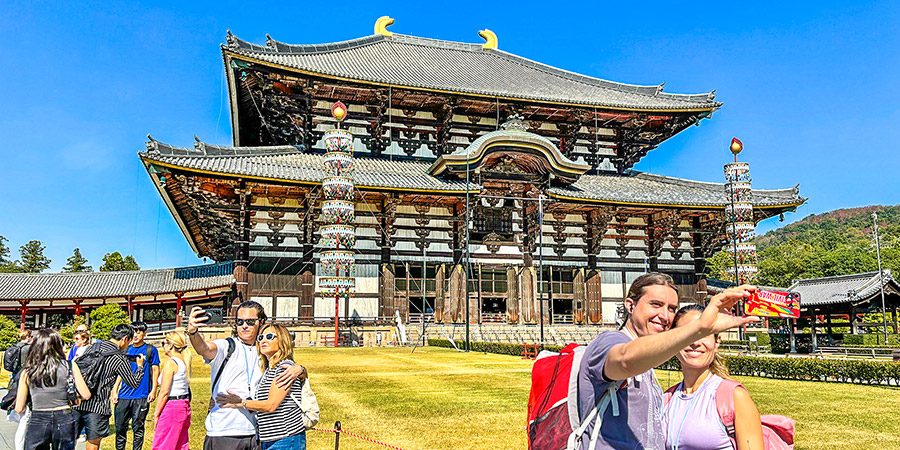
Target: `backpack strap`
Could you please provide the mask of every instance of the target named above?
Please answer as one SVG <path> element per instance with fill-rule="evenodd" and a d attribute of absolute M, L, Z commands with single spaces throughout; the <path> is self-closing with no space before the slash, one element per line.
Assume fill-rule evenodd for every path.
<path fill-rule="evenodd" d="M 734 440 L 736 436 L 735 431 L 735 415 L 734 392 L 737 387 L 744 387 L 738 382 L 733 380 L 723 379 L 716 390 L 715 397 L 715 402 L 718 415 L 723 424 L 730 439 Z"/>
<path fill-rule="evenodd" d="M 663 394 L 663 398 L 664 402 L 663 405 L 666 406 L 669 402 L 677 389 L 682 383 L 678 383 L 678 384 L 672 386 L 666 390 Z"/>
<path fill-rule="evenodd" d="M 578 428 L 573 431 L 570 435 L 567 442 L 566 450 L 576 450 L 580 448 L 583 436 L 588 426 L 592 423 L 594 424 L 591 435 L 588 449 L 592 450 L 596 449 L 597 441 L 602 424 L 603 416 L 608 408 L 612 407 L 614 417 L 620 415 L 617 394 L 618 390 L 625 388 L 629 380 L 627 379 L 620 383 L 612 382 L 604 392 L 595 406 L 583 420 Z"/>
<path fill-rule="evenodd" d="M 211 386 L 211 392 L 215 392 L 217 384 L 221 377 L 223 373 L 225 367 L 231 357 L 235 351 L 236 345 L 233 338 L 230 337 L 226 339 L 228 346 L 227 352 L 225 357 L 221 365 Z"/>

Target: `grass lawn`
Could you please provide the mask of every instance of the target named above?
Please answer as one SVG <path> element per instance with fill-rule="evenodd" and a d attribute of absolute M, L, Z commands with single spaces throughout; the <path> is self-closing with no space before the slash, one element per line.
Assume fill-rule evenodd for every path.
<path fill-rule="evenodd" d="M 322 411 L 319 428 L 331 428 L 336 420 L 340 420 L 345 430 L 393 444 L 406 450 L 423 449 L 526 449 L 525 414 L 530 381 L 531 362 L 510 356 L 478 353 L 463 355 L 451 349 L 419 348 L 412 354 L 408 348 L 304 348 L 296 351 L 296 360 L 307 367 Z M 900 414 L 896 413 L 900 398 L 900 389 L 896 388 L 738 377 L 748 388 L 762 413 L 788 415 L 797 421 L 797 449 L 900 449 Z M 209 397 L 209 369 L 194 357 L 191 383 L 195 398 L 201 401 Z M 195 402 L 191 432 L 191 447 L 197 450 L 203 447 L 205 407 Z M 309 449 L 331 449 L 334 444 L 334 434 L 310 431 L 308 437 Z M 385 448 L 348 436 L 342 436 L 340 449 L 372 450 Z M 659 372 L 658 376 L 664 387 L 680 381 L 680 373 Z M 153 435 L 152 423 L 147 422 L 147 450 Z M 103 449 L 114 449 L 114 438 L 104 439 Z"/>

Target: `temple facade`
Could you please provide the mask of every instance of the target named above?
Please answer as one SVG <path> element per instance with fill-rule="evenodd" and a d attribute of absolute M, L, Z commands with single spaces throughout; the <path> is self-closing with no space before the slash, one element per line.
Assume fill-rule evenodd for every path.
<path fill-rule="evenodd" d="M 374 35 L 334 44 L 290 45 L 269 38 L 264 45 L 249 43 L 228 33 L 222 52 L 231 108 L 233 146 L 217 146 L 197 140 L 193 148 L 175 147 L 150 138 L 139 157 L 196 255 L 234 263 L 237 298 L 259 300 L 279 320 L 313 324 L 334 316 L 334 300 L 325 298 L 319 289 L 320 237 L 325 132 L 336 127 L 330 108 L 338 100 L 349 107 L 342 126 L 354 135 L 356 290 L 340 306 L 343 318 L 360 321 L 429 320 L 444 323 L 472 322 L 611 324 L 632 280 L 649 269 L 673 275 L 683 302 L 705 298 L 705 261 L 726 244 L 725 209 L 730 200 L 724 185 L 636 172 L 631 167 L 666 140 L 709 117 L 721 106 L 713 92 L 695 95 L 669 94 L 659 86 L 637 86 L 607 81 L 558 69 L 498 50 L 496 35 L 484 30 L 484 44 L 469 44 L 393 34 L 386 29 L 381 19 Z M 792 211 L 805 201 L 796 188 L 752 191 L 754 222 Z"/>

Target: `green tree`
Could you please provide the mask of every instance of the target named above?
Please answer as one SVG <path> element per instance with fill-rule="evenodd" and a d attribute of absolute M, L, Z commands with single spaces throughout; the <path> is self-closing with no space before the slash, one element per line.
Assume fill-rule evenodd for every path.
<path fill-rule="evenodd" d="M 19 326 L 5 315 L 0 315 L 0 350 L 5 350 L 19 341 L 19 332 L 20 330 Z"/>
<path fill-rule="evenodd" d="M 72 343 L 73 341 L 75 330 L 78 325 L 85 323 L 85 319 L 83 315 L 75 315 L 67 324 L 59 328 L 60 334 L 63 340 L 67 345 Z"/>
<path fill-rule="evenodd" d="M 91 325 L 91 333 L 94 338 L 102 340 L 109 339 L 111 330 L 116 326 L 120 324 L 129 324 L 130 322 L 126 313 L 118 304 L 107 304 L 96 309 L 90 313 Z"/>
<path fill-rule="evenodd" d="M 13 262 L 9 260 L 10 253 L 10 249 L 5 243 L 9 241 L 4 236 L 0 235 L 0 266 L 10 265 Z"/>
<path fill-rule="evenodd" d="M 24 272 L 31 273 L 39 273 L 50 267 L 51 260 L 44 255 L 44 251 L 46 247 L 42 245 L 41 241 L 36 240 L 32 240 L 20 247 L 21 262 L 20 264 Z"/>
<path fill-rule="evenodd" d="M 129 271 L 140 270 L 140 268 L 133 256 L 129 255 L 123 256 L 118 252 L 104 254 L 103 260 L 104 264 L 99 269 L 99 271 Z"/>
<path fill-rule="evenodd" d="M 88 260 L 82 256 L 79 248 L 75 248 L 72 256 L 67 259 L 66 265 L 62 268 L 62 272 L 93 272 L 93 267 L 87 264 Z"/>

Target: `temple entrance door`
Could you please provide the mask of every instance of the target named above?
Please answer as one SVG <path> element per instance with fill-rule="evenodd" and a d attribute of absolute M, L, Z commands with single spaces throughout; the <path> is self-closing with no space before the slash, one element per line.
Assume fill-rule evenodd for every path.
<path fill-rule="evenodd" d="M 508 275 L 506 267 L 497 265 L 483 265 L 480 270 L 480 278 L 481 322 L 506 322 L 507 320 Z"/>

